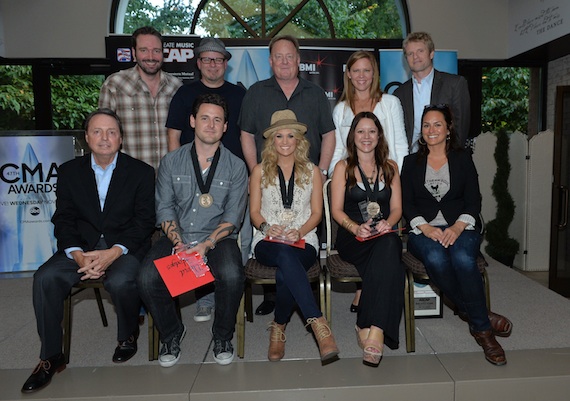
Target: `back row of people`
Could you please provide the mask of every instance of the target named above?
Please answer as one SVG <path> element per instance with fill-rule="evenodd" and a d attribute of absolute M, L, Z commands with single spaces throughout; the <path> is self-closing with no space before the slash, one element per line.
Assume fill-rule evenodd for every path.
<path fill-rule="evenodd" d="M 34 303 L 42 345 L 41 362 L 21 390 L 30 393 L 49 384 L 52 375 L 66 367 L 61 348 L 60 306 L 72 285 L 80 280 L 102 277 L 117 307 L 119 324 L 118 345 L 112 360 L 121 363 L 131 358 L 137 351 L 138 326 L 131 321 L 133 301 L 139 297 L 128 296 L 129 302 L 122 304 L 120 297 L 138 286 L 141 296 L 155 318 L 163 342 L 159 361 L 162 366 L 173 366 L 180 358 L 180 345 L 186 330 L 176 313 L 171 299 L 151 260 L 197 240 L 196 250 L 203 255 L 208 254 L 208 262 L 216 278 L 216 308 L 213 331 L 214 339 L 214 359 L 221 364 L 231 363 L 234 354 L 231 341 L 237 308 L 243 289 L 243 265 L 235 237 L 245 214 L 247 171 L 237 156 L 218 144 L 230 122 L 224 100 L 215 95 L 202 97 L 195 105 L 188 120 L 195 136 L 192 144 L 167 155 L 158 170 L 156 216 L 166 237 L 161 238 L 143 262 L 140 275 L 131 269 L 121 269 L 121 275 L 111 273 L 118 262 L 137 264 L 148 247 L 154 223 L 154 205 L 150 205 L 155 184 L 142 183 L 140 170 L 150 171 L 134 159 L 125 157 L 119 151 L 121 145 L 127 149 L 119 119 L 114 113 L 104 109 L 92 114 L 86 121 L 86 137 L 91 150 L 87 172 L 69 164 L 70 175 L 65 174 L 67 165 L 62 166 L 59 181 L 77 179 L 99 198 L 99 210 L 74 210 L 79 199 L 62 184 L 54 221 L 60 251 L 37 271 L 34 283 Z M 262 216 L 263 194 L 276 194 L 275 169 L 282 164 L 290 185 L 298 180 L 296 191 L 304 189 L 307 193 L 298 198 L 309 202 L 311 213 L 306 221 L 301 221 L 285 234 L 301 240 L 311 233 L 321 217 L 314 206 L 319 203 L 320 184 L 327 175 L 334 149 L 334 126 L 327 123 L 326 98 L 320 89 L 298 77 L 299 51 L 295 38 L 281 37 L 271 42 L 270 61 L 275 76 L 253 86 L 244 99 L 240 120 L 242 150 L 253 177 L 251 219 L 259 230 L 256 217 Z M 160 70 L 162 59 L 154 32 L 145 28 L 134 36 L 133 51 L 137 59 L 136 72 L 115 87 L 115 94 L 107 97 L 129 97 L 124 90 L 131 91 L 131 98 L 141 89 L 154 106 L 144 114 L 151 127 L 160 127 L 161 115 L 156 102 L 162 92 L 179 86 Z M 266 136 L 263 132 L 283 120 L 267 121 L 265 127 L 256 121 L 275 115 L 243 111 L 264 107 L 272 97 L 260 95 L 280 93 L 284 97 L 273 106 L 288 109 L 297 102 L 303 113 L 307 113 L 309 98 L 316 109 L 307 116 L 318 119 L 316 123 L 306 124 L 295 116 L 294 123 L 308 125 L 307 133 L 285 132 L 275 129 Z M 359 312 L 357 327 L 358 339 L 364 350 L 364 362 L 377 366 L 384 342 L 390 346 L 397 346 L 397 338 L 381 319 Z M 284 326 L 292 305 L 301 303 L 284 276 L 277 286 L 278 309 L 272 327 L 269 355 L 270 360 L 279 360 L 283 353 Z M 197 52 L 202 81 L 219 83 L 230 55 L 219 40 L 202 40 Z M 336 359 L 338 349 L 326 321 L 312 304 L 304 315 L 316 334 L 323 362 Z M 109 214 L 117 187 L 117 176 L 125 165 L 131 168 L 122 177 L 135 186 L 129 191 L 132 199 L 121 199 L 119 204 L 130 209 L 111 224 Z M 186 127 L 174 124 L 169 130 L 168 150 L 176 149 Z M 304 140 L 312 146 L 306 146 L 307 156 L 294 169 L 290 164 L 297 147 Z M 260 160 L 261 145 L 273 144 L 273 162 L 254 168 Z M 388 161 L 387 153 L 375 173 L 385 185 L 385 180 L 394 164 Z M 356 74 L 369 74 L 365 66 L 361 72 L 347 66 L 346 76 L 355 86 L 363 84 Z M 66 284 L 56 292 L 50 292 L 54 285 L 52 274 L 58 275 L 60 270 L 66 274 Z M 102 89 L 101 102 L 105 99 L 105 91 L 112 92 L 113 75 Z M 356 61 L 367 60 L 377 75 L 376 60 L 355 55 Z M 141 107 L 131 103 L 122 109 L 126 116 Z M 389 218 L 375 227 L 382 232 L 393 223 Z M 392 96 L 381 94 L 379 99 L 367 102 L 371 107 Z M 277 229 L 281 224 L 264 221 L 266 230 Z M 158 147 L 165 135 L 157 134 L 152 147 Z M 496 318 L 504 326 L 502 332 L 510 332 L 510 323 Z M 56 269 L 51 262 L 55 257 L 66 269 Z M 58 230 L 60 222 L 64 226 L 75 225 L 73 230 Z M 64 232 L 68 239 L 61 242 L 58 233 Z M 150 163 L 156 163 L 156 151 L 149 158 Z M 260 256 L 266 244 L 258 241 Z M 376 132 L 386 132 L 378 122 Z M 129 116 L 126 120 L 135 121 L 141 116 Z M 486 337 L 478 342 L 487 344 L 490 340 Z M 399 303 L 397 295 L 393 300 L 394 306 Z M 108 101 L 118 109 L 116 100 Z M 386 141 L 386 153 L 392 149 Z M 397 181 L 397 169 L 391 178 Z M 295 145 L 281 145 L 289 140 Z M 298 178 L 291 179 L 299 168 Z M 133 173 L 140 179 L 131 180 Z M 259 136 L 272 138 L 264 141 Z"/>

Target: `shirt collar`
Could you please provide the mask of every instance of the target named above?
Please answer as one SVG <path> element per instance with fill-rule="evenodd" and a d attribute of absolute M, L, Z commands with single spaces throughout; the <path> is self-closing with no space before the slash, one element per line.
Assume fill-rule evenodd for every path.
<path fill-rule="evenodd" d="M 105 170 L 107 170 L 102 168 L 104 167 L 99 166 L 95 161 L 93 154 L 91 153 L 90 157 L 91 163 L 91 168 L 95 171 L 98 169 Z M 117 152 L 114 157 L 112 162 L 107 166 L 107 168 L 111 167 L 114 171 L 114 169 L 116 166 L 116 164 L 118 156 L 118 152 Z"/>

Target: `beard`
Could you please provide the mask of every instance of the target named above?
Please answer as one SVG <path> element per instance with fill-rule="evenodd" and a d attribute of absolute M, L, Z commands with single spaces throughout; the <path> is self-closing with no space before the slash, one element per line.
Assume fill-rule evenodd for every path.
<path fill-rule="evenodd" d="M 149 75 L 155 75 L 160 71 L 163 64 L 163 61 L 151 60 L 138 60 L 137 58 L 137 64 L 140 69 L 146 74 Z M 149 65 L 145 64 L 149 62 L 154 62 L 156 63 Z"/>

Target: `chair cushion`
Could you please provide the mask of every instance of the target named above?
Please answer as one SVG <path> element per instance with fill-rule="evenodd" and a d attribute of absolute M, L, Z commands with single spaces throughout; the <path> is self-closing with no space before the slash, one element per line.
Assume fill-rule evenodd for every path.
<path fill-rule="evenodd" d="M 326 263 L 326 267 L 331 277 L 336 278 L 345 278 L 349 277 L 360 278 L 359 273 L 354 265 L 345 261 L 337 254 L 332 254 L 327 256 Z"/>
<path fill-rule="evenodd" d="M 276 267 L 265 266 L 257 261 L 256 259 L 250 258 L 246 264 L 245 269 L 245 274 L 246 278 L 251 280 L 262 279 L 275 279 Z M 316 260 L 312 267 L 308 270 L 307 274 L 309 281 L 317 280 L 320 275 L 320 264 L 318 260 Z"/>
<path fill-rule="evenodd" d="M 423 276 L 427 277 L 427 273 L 425 267 L 421 261 L 415 257 L 409 252 L 403 252 L 402 257 L 402 261 L 408 270 L 409 270 L 416 276 Z M 482 254 L 480 254 L 477 259 L 477 266 L 480 273 L 483 274 L 488 264 Z"/>

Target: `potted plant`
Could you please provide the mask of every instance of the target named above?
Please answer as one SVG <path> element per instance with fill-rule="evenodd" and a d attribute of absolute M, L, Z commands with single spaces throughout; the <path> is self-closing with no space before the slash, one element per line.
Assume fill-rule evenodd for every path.
<path fill-rule="evenodd" d="M 505 128 L 499 129 L 496 134 L 497 140 L 494 156 L 497 167 L 492 186 L 492 192 L 497 202 L 497 210 L 495 218 L 487 223 L 485 236 L 488 243 L 485 249 L 486 253 L 494 259 L 508 266 L 512 267 L 515 255 L 519 252 L 519 244 L 516 239 L 509 237 L 508 229 L 514 217 L 515 205 L 513 199 L 508 190 L 508 183 L 511 167 L 508 154 L 509 146 L 509 137 Z"/>

